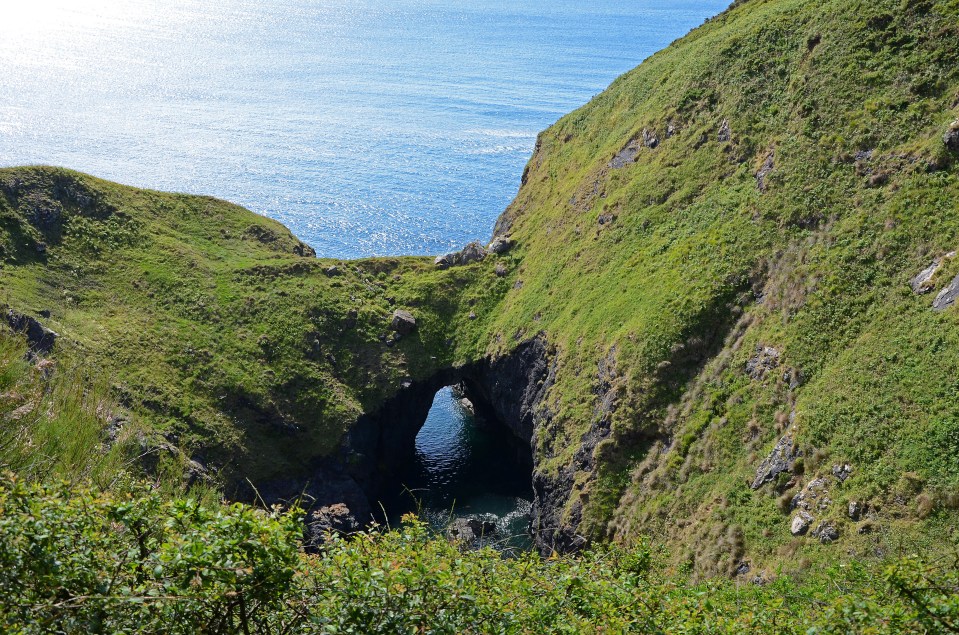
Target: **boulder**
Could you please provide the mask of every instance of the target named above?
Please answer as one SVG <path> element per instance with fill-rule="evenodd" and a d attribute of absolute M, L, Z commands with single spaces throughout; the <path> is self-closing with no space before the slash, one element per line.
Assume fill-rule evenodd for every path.
<path fill-rule="evenodd" d="M 494 274 L 498 277 L 505 277 L 508 272 L 507 268 L 501 263 L 497 263 L 494 269 Z"/>
<path fill-rule="evenodd" d="M 487 253 L 486 249 L 478 242 L 474 241 L 466 245 L 458 254 L 458 261 L 462 264 L 469 264 L 473 262 L 477 262 L 482 260 L 486 257 Z"/>
<path fill-rule="evenodd" d="M 343 503 L 337 503 L 321 507 L 313 511 L 308 522 L 308 533 L 312 544 L 322 544 L 324 536 L 328 533 L 337 533 L 347 535 L 360 531 L 361 527 L 358 521 L 347 505 Z"/>
<path fill-rule="evenodd" d="M 769 482 L 773 481 L 780 473 L 791 473 L 796 459 L 802 454 L 794 445 L 791 435 L 786 435 L 781 438 L 768 456 L 762 462 L 757 470 L 755 478 L 751 486 L 754 490 Z"/>
<path fill-rule="evenodd" d="M 449 540 L 463 544 L 468 547 L 473 548 L 477 548 L 481 546 L 490 539 L 496 536 L 497 530 L 495 523 L 488 521 L 471 518 L 457 518 L 446 528 L 446 534 Z"/>
<path fill-rule="evenodd" d="M 455 252 L 450 254 L 442 255 L 435 257 L 434 263 L 436 267 L 442 269 L 446 269 L 456 264 L 456 256 Z"/>
<path fill-rule="evenodd" d="M 392 330 L 401 335 L 406 335 L 412 332 L 416 327 L 416 321 L 413 315 L 407 311 L 397 309 L 393 314 L 391 325 Z"/>
<path fill-rule="evenodd" d="M 797 536 L 804 535 L 807 531 L 814 519 L 812 516 L 805 512 L 800 512 L 795 516 L 793 518 L 791 524 L 790 531 L 792 535 Z"/>
<path fill-rule="evenodd" d="M 854 500 L 849 502 L 847 510 L 849 518 L 854 521 L 857 521 L 861 519 L 865 511 L 865 504 Z"/>
<path fill-rule="evenodd" d="M 500 254 L 507 252 L 512 245 L 512 241 L 507 237 L 497 237 L 488 245 L 487 250 L 489 253 Z"/>
<path fill-rule="evenodd" d="M 812 533 L 811 535 L 819 539 L 820 542 L 824 544 L 829 544 L 839 539 L 839 533 L 836 527 L 831 522 L 821 522 Z"/>
<path fill-rule="evenodd" d="M 949 126 L 949 127 L 943 136 L 943 142 L 948 150 L 954 153 L 959 153 L 959 118 Z"/>

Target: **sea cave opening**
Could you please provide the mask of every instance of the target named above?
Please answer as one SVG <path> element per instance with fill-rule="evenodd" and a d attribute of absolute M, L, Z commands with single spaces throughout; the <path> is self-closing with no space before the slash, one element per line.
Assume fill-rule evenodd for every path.
<path fill-rule="evenodd" d="M 483 543 L 507 549 L 526 549 L 532 546 L 529 523 L 533 495 L 531 450 L 528 443 L 518 439 L 504 422 L 498 420 L 489 407 L 471 393 L 464 382 L 441 387 L 434 395 L 427 415 L 416 435 L 412 456 L 397 468 L 382 492 L 382 503 L 387 523 L 396 527 L 404 513 L 416 513 L 436 530 L 470 532 L 469 525 L 484 536 Z"/>

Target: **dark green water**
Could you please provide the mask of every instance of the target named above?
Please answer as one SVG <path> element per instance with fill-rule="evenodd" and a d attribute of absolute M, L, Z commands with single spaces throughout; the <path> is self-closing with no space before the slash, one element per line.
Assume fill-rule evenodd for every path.
<path fill-rule="evenodd" d="M 390 523 L 397 523 L 404 513 L 418 511 L 435 529 L 441 529 L 456 517 L 474 518 L 494 522 L 497 527 L 496 543 L 509 548 L 528 548 L 531 544 L 528 527 L 532 496 L 530 452 L 501 427 L 479 421 L 452 388 L 446 386 L 437 393 L 428 417 L 416 439 L 415 459 L 399 477 L 395 488 L 384 502 Z"/>

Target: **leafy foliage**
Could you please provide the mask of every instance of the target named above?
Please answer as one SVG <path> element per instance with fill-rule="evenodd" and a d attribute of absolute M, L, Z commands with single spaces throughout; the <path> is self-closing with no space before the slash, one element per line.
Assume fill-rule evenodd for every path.
<path fill-rule="evenodd" d="M 934 566 L 914 556 L 891 565 L 878 577 L 861 567 L 834 568 L 803 586 L 783 578 L 765 586 L 740 586 L 724 580 L 693 584 L 663 568 L 661 555 L 646 548 L 627 550 L 611 546 L 572 557 L 544 559 L 530 552 L 511 560 L 492 550 L 466 551 L 428 532 L 426 525 L 410 517 L 399 530 L 361 534 L 349 540 L 333 535 L 317 554 L 304 554 L 299 549 L 300 518 L 296 512 L 267 512 L 240 505 L 207 507 L 191 499 L 170 500 L 139 486 L 120 496 L 54 485 L 32 486 L 7 475 L 0 483 L 0 622 L 5 632 L 270 633 L 578 633 L 601 632 L 687 633 L 932 633 L 949 631 L 959 618 L 956 566 Z"/>

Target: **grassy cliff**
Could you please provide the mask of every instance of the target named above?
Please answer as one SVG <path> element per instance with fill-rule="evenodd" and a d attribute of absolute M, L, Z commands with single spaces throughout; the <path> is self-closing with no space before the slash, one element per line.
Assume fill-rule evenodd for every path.
<path fill-rule="evenodd" d="M 959 186 L 956 151 L 943 142 L 959 114 L 959 6 L 956 0 L 845 1 L 750 0 L 734 6 L 615 81 L 606 91 L 541 134 L 516 198 L 497 223 L 496 234 L 511 237 L 512 250 L 481 262 L 442 270 L 423 257 L 336 262 L 319 259 L 280 225 L 219 200 L 130 189 L 57 168 L 0 170 L 0 302 L 36 316 L 61 334 L 59 354 L 95 369 L 146 436 L 175 447 L 178 464 L 203 463 L 225 482 L 281 476 L 333 451 L 361 413 L 375 410 L 405 385 L 489 355 L 504 355 L 536 335 L 547 340 L 555 375 L 535 409 L 536 493 L 551 504 L 549 532 L 565 533 L 567 547 L 589 540 L 666 544 L 671 567 L 698 574 L 744 575 L 762 580 L 838 559 L 870 560 L 915 550 L 952 548 L 959 486 L 959 410 L 954 379 L 959 373 L 959 326 L 955 309 L 933 310 L 933 299 L 959 271 Z M 394 343 L 388 320 L 395 308 L 411 310 L 418 330 Z M 918 294 L 909 281 L 934 262 L 939 267 Z"/>
<path fill-rule="evenodd" d="M 903 547 L 951 546 L 959 462 L 954 451 L 959 425 L 954 386 L 959 364 L 959 327 L 954 310 L 933 311 L 932 300 L 959 270 L 959 262 L 946 258 L 927 295 L 912 292 L 910 278 L 959 246 L 959 187 L 956 158 L 943 141 L 959 113 L 959 5 L 955 2 L 753 1 L 738 4 L 622 77 L 594 100 L 541 134 L 516 199 L 497 224 L 519 244 L 521 288 L 511 288 L 487 323 L 489 342 L 509 342 L 517 331 L 543 331 L 558 350 L 557 381 L 543 405 L 537 438 L 538 469 L 568 495 L 562 521 L 586 537 L 627 541 L 645 533 L 674 547 L 677 559 L 705 572 L 725 574 L 782 562 L 796 568 L 836 557 L 874 557 Z M 751 488 L 762 461 L 785 436 L 792 466 L 755 490 Z M 792 518 L 805 510 L 813 517 L 806 536 L 791 535 Z M 827 546 L 811 535 L 818 530 L 833 528 L 841 538 Z M 869 511 L 854 522 L 847 511 L 850 501 Z"/>
<path fill-rule="evenodd" d="M 493 289 L 506 284 L 489 271 L 469 267 L 437 272 L 425 257 L 338 262 L 320 259 L 278 223 L 213 198 L 140 191 L 61 169 L 39 167 L 0 170 L 0 304 L 36 318 L 59 334 L 56 356 L 82 363 L 115 389 L 115 399 L 157 443 L 170 445 L 219 474 L 221 483 L 299 473 L 311 459 L 331 453 L 361 412 L 373 410 L 407 381 L 418 379 L 455 360 L 457 339 L 453 323 L 466 320 L 470 307 L 460 304 L 461 290 L 470 285 Z M 389 326 L 394 309 L 411 310 L 418 325 L 413 333 L 399 340 Z"/>

